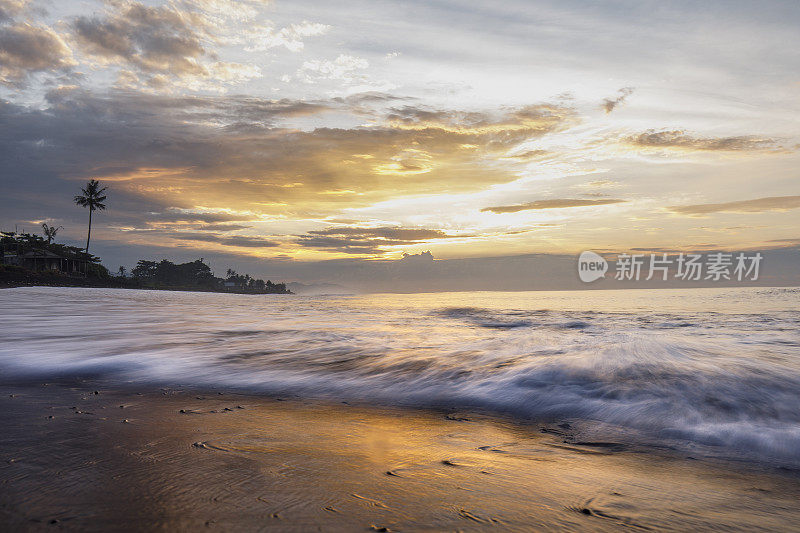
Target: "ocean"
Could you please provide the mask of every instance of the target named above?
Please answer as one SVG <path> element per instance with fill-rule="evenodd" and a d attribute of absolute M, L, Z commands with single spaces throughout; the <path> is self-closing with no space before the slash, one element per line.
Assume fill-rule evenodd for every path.
<path fill-rule="evenodd" d="M 116 386 L 152 385 L 193 388 L 223 388 L 246 392 L 424 409 L 475 410 L 525 423 L 532 421 L 568 422 L 587 438 L 611 440 L 650 449 L 677 449 L 698 455 L 792 467 L 800 464 L 800 288 L 743 288 L 537 292 L 481 292 L 331 296 L 261 295 L 37 287 L 0 290 L 0 374 L 4 380 L 52 380 L 81 377 Z"/>

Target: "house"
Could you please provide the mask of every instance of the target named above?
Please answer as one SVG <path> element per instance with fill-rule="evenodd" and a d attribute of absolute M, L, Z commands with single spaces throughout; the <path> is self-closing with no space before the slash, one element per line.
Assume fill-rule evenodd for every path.
<path fill-rule="evenodd" d="M 87 259 L 65 257 L 48 250 L 35 248 L 21 253 L 7 252 L 0 252 L 0 262 L 6 264 L 19 266 L 34 271 L 44 271 L 48 270 L 61 272 L 69 274 L 86 274 L 88 263 Z"/>

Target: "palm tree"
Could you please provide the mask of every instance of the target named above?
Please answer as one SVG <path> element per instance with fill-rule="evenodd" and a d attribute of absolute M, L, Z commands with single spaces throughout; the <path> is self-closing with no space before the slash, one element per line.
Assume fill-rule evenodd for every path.
<path fill-rule="evenodd" d="M 56 226 L 50 226 L 46 223 L 43 223 L 42 226 L 44 234 L 47 239 L 47 243 L 50 244 L 55 237 L 58 231 L 63 228 L 63 226 L 54 227 Z"/>
<path fill-rule="evenodd" d="M 94 210 L 104 210 L 107 206 L 103 203 L 107 198 L 103 193 L 108 187 L 100 188 L 100 182 L 94 179 L 87 182 L 86 187 L 81 189 L 82 194 L 74 197 L 75 203 L 80 206 L 89 208 L 90 213 L 86 249 L 86 253 L 88 253 L 91 233 L 92 214 Z"/>

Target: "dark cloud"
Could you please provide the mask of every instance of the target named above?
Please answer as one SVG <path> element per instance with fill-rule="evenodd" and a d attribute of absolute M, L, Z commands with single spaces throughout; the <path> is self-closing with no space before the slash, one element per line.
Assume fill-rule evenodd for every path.
<path fill-rule="evenodd" d="M 800 247 L 800 237 L 798 238 L 774 239 L 766 241 L 772 243 L 778 243 L 779 246 L 793 246 Z"/>
<path fill-rule="evenodd" d="M 740 213 L 755 213 L 773 211 L 785 211 L 793 209 L 800 208 L 800 196 L 779 196 L 775 197 L 767 197 L 748 200 L 720 203 L 698 204 L 694 205 L 676 206 L 667 207 L 669 210 L 675 213 L 693 216 L 700 216 L 719 212 Z"/>
<path fill-rule="evenodd" d="M 366 228 L 354 227 L 335 227 L 322 230 L 309 231 L 309 234 L 318 235 L 344 235 L 366 237 L 372 237 L 390 239 L 395 239 L 405 241 L 417 241 L 425 239 L 447 238 L 452 236 L 440 230 L 419 228 L 385 227 Z"/>
<path fill-rule="evenodd" d="M 639 148 L 656 148 L 679 149 L 691 151 L 753 151 L 773 149 L 778 149 L 777 144 L 774 139 L 745 136 L 719 137 L 694 137 L 681 130 L 661 131 L 649 130 L 643 133 L 626 138 L 627 143 Z"/>
<path fill-rule="evenodd" d="M 310 131 L 291 130 L 282 125 L 288 117 L 348 108 L 342 101 L 303 101 L 234 97 L 156 95 L 130 90 L 115 90 L 99 95 L 75 88 L 59 88 L 48 93 L 45 108 L 33 108 L 0 101 L 0 160 L 4 161 L 3 176 L 4 194 L 0 196 L 0 223 L 5 229 L 23 221 L 56 220 L 77 238 L 84 223 L 84 214 L 69 201 L 82 181 L 95 177 L 111 187 L 114 208 L 102 213 L 97 236 L 159 247 L 178 239 L 235 247 L 270 247 L 268 242 L 219 234 L 233 229 L 202 225 L 233 224 L 246 227 L 266 216 L 324 219 L 338 214 L 343 207 L 359 207 L 409 195 L 469 192 L 518 179 L 512 168 L 497 163 L 517 141 L 536 138 L 563 127 L 571 118 L 570 109 L 536 108 L 508 109 L 477 126 L 472 117 L 458 124 L 459 112 L 440 111 L 445 120 L 422 127 L 402 125 L 375 115 L 375 125 L 347 129 L 321 128 Z M 358 229 L 298 237 L 296 247 L 362 254 L 382 254 L 387 248 L 447 236 L 434 231 L 405 228 Z M 154 230 L 191 230 L 199 237 L 154 232 Z M 150 230 L 146 241 L 138 230 Z"/>
<path fill-rule="evenodd" d="M 605 98 L 602 104 L 602 108 L 604 109 L 607 114 L 611 112 L 618 106 L 624 102 L 627 98 L 629 96 L 634 92 L 634 88 L 630 87 L 626 87 L 619 89 L 617 97 L 613 98 Z"/>
<path fill-rule="evenodd" d="M 332 101 L 349 107 L 360 108 L 375 104 L 380 105 L 400 102 L 405 101 L 413 101 L 417 98 L 398 95 L 393 95 L 388 93 L 376 91 L 367 91 L 365 92 L 357 93 L 343 97 L 338 97 L 332 98 Z"/>
<path fill-rule="evenodd" d="M 51 107 L 50 111 L 59 118 L 80 113 L 93 113 L 110 125 L 116 124 L 121 127 L 133 124 L 139 127 L 149 127 L 153 129 L 164 129 L 170 126 L 183 127 L 190 131 L 194 125 L 197 135 L 214 133 L 228 136 L 231 130 L 246 124 L 253 127 L 256 132 L 262 133 L 262 128 L 275 128 L 278 121 L 288 118 L 306 116 L 332 109 L 330 104 L 323 102 L 312 102 L 284 99 L 277 100 L 233 95 L 224 97 L 204 96 L 182 96 L 160 95 L 121 89 L 111 91 L 104 96 L 98 96 L 86 91 L 72 87 L 65 87 L 48 91 L 46 98 Z"/>
<path fill-rule="evenodd" d="M 0 23 L 6 22 L 11 20 L 22 11 L 27 3 L 27 0 L 0 0 Z"/>
<path fill-rule="evenodd" d="M 39 191 L 71 190 L 75 181 L 96 178 L 112 183 L 116 194 L 148 201 L 157 213 L 169 207 L 190 209 L 199 206 L 248 210 L 256 213 L 290 215 L 314 213 L 324 217 L 337 212 L 341 206 L 362 206 L 403 195 L 471 191 L 518 178 L 502 165 L 485 165 L 486 156 L 502 156 L 515 141 L 542 136 L 561 127 L 571 114 L 568 109 L 558 111 L 549 106 L 510 111 L 485 127 L 474 127 L 471 118 L 461 127 L 454 120 L 458 113 L 440 112 L 448 117 L 447 125 L 432 123 L 420 129 L 391 123 L 347 129 L 321 128 L 311 131 L 286 130 L 278 125 L 285 117 L 323 111 L 341 104 L 235 97 L 173 97 L 118 90 L 100 96 L 82 90 L 61 88 L 48 93 L 48 107 L 39 110 L 0 101 L 0 158 L 7 162 L 5 184 L 11 194 L 27 197 Z M 463 146 L 478 146 L 478 151 Z"/>
<path fill-rule="evenodd" d="M 389 123 L 397 127 L 420 129 L 439 129 L 469 134 L 488 135 L 500 133 L 511 141 L 515 141 L 522 137 L 555 131 L 575 120 L 574 110 L 566 107 L 548 104 L 526 106 L 497 113 L 483 112 L 433 109 L 409 105 L 391 109 L 386 118 Z"/>
<path fill-rule="evenodd" d="M 377 254 L 383 252 L 382 247 L 391 246 L 417 244 L 429 240 L 459 237 L 436 229 L 390 227 L 361 228 L 357 227 L 335 227 L 322 230 L 309 231 L 306 235 L 300 236 L 297 242 L 300 246 L 353 254 Z"/>
<path fill-rule="evenodd" d="M 119 5 L 119 10 L 102 17 L 79 17 L 72 24 L 78 42 L 87 53 L 104 59 L 121 61 L 149 73 L 208 75 L 207 71 L 197 60 L 207 54 L 202 41 L 206 37 L 203 26 L 171 5 L 152 7 L 134 2 Z"/>
<path fill-rule="evenodd" d="M 480 210 L 483 212 L 506 213 L 513 213 L 526 210 L 559 209 L 564 208 L 596 206 L 614 204 L 626 202 L 626 200 L 618 199 L 549 199 L 547 200 L 541 200 L 522 204 L 499 206 L 487 207 Z"/>
<path fill-rule="evenodd" d="M 226 246 L 236 247 L 259 248 L 276 247 L 280 246 L 280 242 L 271 241 L 260 237 L 242 236 L 228 236 L 215 234 L 205 233 L 190 234 L 186 235 L 182 233 L 180 237 L 175 236 L 185 240 L 202 241 L 216 243 Z"/>
<path fill-rule="evenodd" d="M 403 241 L 395 241 L 371 239 L 366 239 L 342 237 L 331 237 L 301 236 L 298 243 L 302 247 L 319 249 L 325 251 L 364 255 L 374 255 L 382 252 L 381 247 L 396 244 L 407 244 Z"/>
<path fill-rule="evenodd" d="M 23 86 L 27 81 L 29 75 L 36 72 L 62 70 L 67 68 L 72 64 L 69 50 L 59 36 L 49 28 L 31 25 L 26 22 L 7 26 L 0 26 L 0 83 L 10 86 Z"/>
<path fill-rule="evenodd" d="M 274 241 L 261 237 L 256 236 L 234 235 L 227 235 L 215 232 L 205 231 L 199 231 L 152 229 L 135 229 L 124 232 L 137 237 L 143 237 L 151 241 L 156 245 L 163 245 L 163 239 L 169 239 L 172 246 L 175 241 L 188 241 L 212 243 L 230 247 L 257 248 L 272 248 L 280 246 L 280 242 Z"/>
<path fill-rule="evenodd" d="M 490 124 L 491 119 L 487 114 L 476 112 L 458 112 L 428 109 L 411 106 L 405 106 L 401 108 L 393 108 L 386 118 L 390 121 L 402 124 L 418 126 L 447 126 L 474 127 Z"/>
<path fill-rule="evenodd" d="M 242 221 L 243 216 L 225 213 L 210 213 L 186 211 L 168 211 L 161 213 L 151 213 L 143 216 L 144 221 L 150 224 L 199 223 L 207 224 L 207 225 L 224 222 Z"/>
<path fill-rule="evenodd" d="M 252 228 L 253 227 L 248 225 L 230 224 L 207 224 L 199 227 L 198 229 L 202 231 L 222 231 L 220 232 L 238 231 Z"/>

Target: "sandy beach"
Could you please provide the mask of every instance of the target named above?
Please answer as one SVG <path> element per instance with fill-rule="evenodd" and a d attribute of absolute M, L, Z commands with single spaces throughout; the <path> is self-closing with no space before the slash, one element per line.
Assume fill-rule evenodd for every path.
<path fill-rule="evenodd" d="M 222 390 L 146 389 L 96 389 L 92 382 L 3 384 L 0 400 L 0 487 L 0 521 L 8 531 L 59 529 L 77 531 L 138 530 L 420 531 L 537 530 L 587 531 L 658 530 L 796 531 L 799 516 L 800 480 L 796 472 L 701 460 L 673 450 L 641 452 L 616 442 L 583 442 L 568 422 L 523 424 L 477 413 L 377 408 L 367 406 L 237 394 Z"/>

